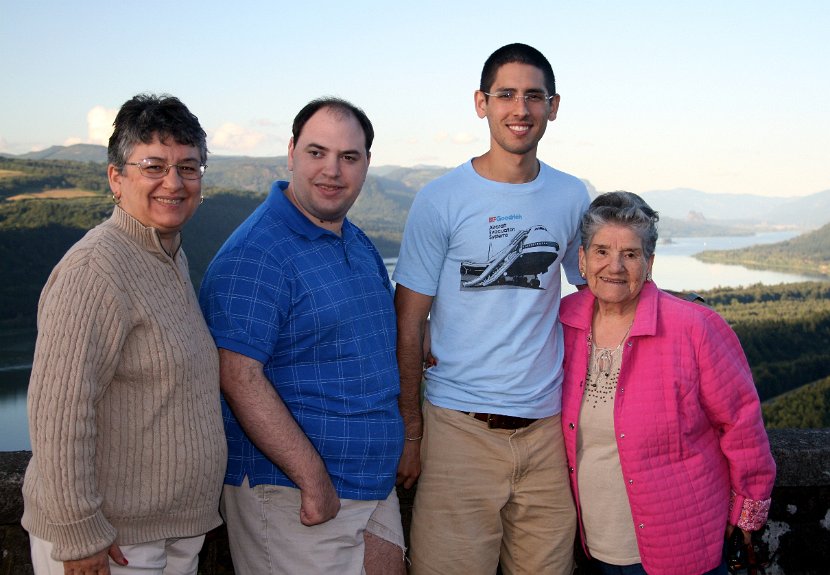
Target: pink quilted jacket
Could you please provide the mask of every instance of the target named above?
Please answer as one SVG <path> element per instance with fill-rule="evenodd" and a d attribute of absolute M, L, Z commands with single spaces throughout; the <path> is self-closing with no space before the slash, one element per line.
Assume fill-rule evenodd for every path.
<path fill-rule="evenodd" d="M 630 336 L 623 349 L 623 361 L 613 410 L 617 444 L 643 566 L 650 575 L 676 574 L 697 575 L 720 565 L 726 522 L 757 530 L 765 521 L 776 470 L 761 417 L 759 401 L 747 361 L 735 333 L 721 317 L 707 307 L 681 300 L 657 289 L 653 282 L 647 282 L 642 290 Z M 572 489 L 577 502 L 576 436 L 590 348 L 589 335 L 595 298 L 587 289 L 562 299 L 560 315 L 564 327 L 565 363 L 562 418 Z"/>

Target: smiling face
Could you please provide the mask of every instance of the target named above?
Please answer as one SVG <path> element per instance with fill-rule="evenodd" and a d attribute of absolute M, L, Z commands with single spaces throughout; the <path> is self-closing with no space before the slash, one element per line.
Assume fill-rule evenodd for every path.
<path fill-rule="evenodd" d="M 295 206 L 314 224 L 339 234 L 343 219 L 358 197 L 367 174 L 370 156 L 366 149 L 365 135 L 357 119 L 351 114 L 325 107 L 314 113 L 304 126 L 297 141 L 289 142 L 288 167 L 293 173 L 291 183 L 286 194 Z"/>
<path fill-rule="evenodd" d="M 176 167 L 171 167 L 164 178 L 154 179 L 142 175 L 137 165 L 126 165 L 119 169 L 111 163 L 108 167 L 108 177 L 111 190 L 122 209 L 145 226 L 155 228 L 164 243 L 172 243 L 173 239 L 195 212 L 201 200 L 201 180 L 186 180 L 179 177 Z M 150 144 L 139 143 L 135 145 L 126 162 L 138 162 L 148 158 L 157 159 L 167 164 L 176 164 L 187 161 L 201 163 L 199 149 L 193 146 L 178 144 L 171 139 L 162 143 L 156 135 Z"/>
<path fill-rule="evenodd" d="M 551 100 L 533 104 L 529 104 L 522 98 L 503 101 L 492 96 L 488 97 L 481 90 L 475 93 L 477 115 L 481 118 L 487 118 L 491 139 L 491 152 L 503 151 L 510 154 L 523 155 L 531 152 L 535 155 L 538 144 L 545 132 L 548 122 L 555 120 L 559 104 L 559 96 L 555 95 Z M 499 68 L 492 86 L 488 89 L 489 93 L 509 91 L 520 96 L 530 93 L 547 94 L 543 71 L 531 65 L 518 63 L 508 63 Z"/>
<path fill-rule="evenodd" d="M 654 255 L 647 259 L 644 254 L 642 240 L 636 231 L 627 226 L 608 224 L 599 229 L 594 235 L 587 250 L 580 246 L 579 253 L 580 268 L 585 273 L 589 288 L 601 305 L 613 305 L 623 309 L 636 304 L 643 285 L 652 268 Z"/>

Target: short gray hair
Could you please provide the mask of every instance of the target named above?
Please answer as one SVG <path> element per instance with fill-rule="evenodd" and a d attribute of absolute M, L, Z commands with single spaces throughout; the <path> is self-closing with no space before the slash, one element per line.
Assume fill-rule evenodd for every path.
<path fill-rule="evenodd" d="M 177 144 L 196 147 L 199 151 L 201 163 L 205 163 L 207 159 L 206 135 L 197 118 L 178 98 L 165 94 L 160 95 L 150 94 L 138 94 L 123 104 L 119 111 L 113 124 L 114 130 L 109 140 L 108 151 L 108 162 L 121 170 L 137 143 L 150 144 L 156 136 L 163 142 L 171 138 Z"/>
<path fill-rule="evenodd" d="M 639 196 L 633 193 L 624 191 L 615 191 L 601 194 L 593 200 L 581 221 L 581 239 L 582 247 L 587 250 L 598 230 L 608 224 L 624 226 L 634 230 L 642 240 L 643 253 L 647 260 L 654 254 L 658 237 L 657 224 L 659 220 L 658 213 L 654 210 Z"/>

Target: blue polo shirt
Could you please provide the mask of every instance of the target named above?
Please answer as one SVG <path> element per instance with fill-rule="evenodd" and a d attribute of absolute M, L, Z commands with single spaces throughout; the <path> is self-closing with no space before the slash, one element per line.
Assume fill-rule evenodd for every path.
<path fill-rule="evenodd" d="M 201 282 L 200 303 L 217 346 L 261 361 L 266 376 L 324 461 L 340 498 L 368 500 L 385 499 L 394 487 L 398 462 L 403 447 L 403 426 L 397 403 L 399 384 L 396 356 L 396 327 L 391 284 L 381 257 L 361 230 L 345 219 L 340 237 L 311 223 L 283 194 L 288 182 L 275 182 L 267 199 L 237 229 L 218 252 Z M 246 475 L 251 486 L 261 484 L 297 486 L 249 440 L 223 398 L 222 405 L 229 456 L 225 483 L 239 486 Z"/>

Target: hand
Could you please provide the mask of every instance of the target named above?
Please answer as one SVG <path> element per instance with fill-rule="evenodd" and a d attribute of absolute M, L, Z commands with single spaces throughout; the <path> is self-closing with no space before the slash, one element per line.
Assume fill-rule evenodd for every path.
<path fill-rule="evenodd" d="M 405 441 L 397 472 L 396 485 L 403 485 L 404 488 L 409 489 L 414 485 L 421 472 L 420 455 L 420 440 L 408 441 Z"/>
<path fill-rule="evenodd" d="M 327 473 L 323 471 L 321 476 L 317 478 L 309 488 L 301 488 L 301 498 L 300 517 L 302 525 L 311 526 L 321 524 L 334 518 L 338 514 L 341 504 L 339 498 Z"/>
<path fill-rule="evenodd" d="M 128 563 L 117 544 L 113 543 L 108 549 L 105 549 L 89 557 L 77 560 L 67 561 L 63 562 L 65 575 L 110 575 L 109 558 L 119 565 L 126 566 Z"/>
<path fill-rule="evenodd" d="M 741 530 L 744 543 L 748 545 L 751 544 L 751 532 L 749 531 Z M 728 524 L 726 528 L 726 538 L 729 539 L 734 531 L 735 527 L 734 525 L 730 525 Z"/>

